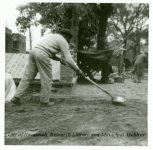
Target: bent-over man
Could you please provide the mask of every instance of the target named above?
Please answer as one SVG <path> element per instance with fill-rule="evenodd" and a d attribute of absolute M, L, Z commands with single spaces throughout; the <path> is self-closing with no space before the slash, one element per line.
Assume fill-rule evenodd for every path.
<path fill-rule="evenodd" d="M 68 43 L 69 43 L 72 36 L 71 32 L 67 29 L 63 29 L 58 33 L 52 33 L 42 38 L 42 39 L 31 51 L 30 50 L 28 63 L 26 67 L 25 72 L 22 78 L 15 94 L 11 101 L 13 104 L 20 105 L 20 100 L 21 98 L 25 93 L 30 84 L 37 74 L 39 71 L 40 76 L 41 86 L 41 88 L 40 105 L 48 107 L 54 104 L 53 102 L 49 102 L 51 87 L 52 74 L 51 71 L 51 63 L 50 58 L 53 59 L 56 54 L 60 52 L 63 55 L 66 62 L 68 64 L 75 70 L 76 70 L 79 75 L 83 74 L 83 73 L 79 68 L 72 58 L 71 53 L 70 55 L 69 47 Z"/>

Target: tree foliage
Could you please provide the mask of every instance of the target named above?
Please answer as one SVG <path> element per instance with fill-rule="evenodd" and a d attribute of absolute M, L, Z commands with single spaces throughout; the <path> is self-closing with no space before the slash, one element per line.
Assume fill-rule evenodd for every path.
<path fill-rule="evenodd" d="M 20 15 L 16 20 L 16 25 L 20 28 L 18 28 L 20 32 L 24 32 L 33 25 L 38 25 L 38 22 L 36 17 L 37 13 L 34 9 L 30 4 L 26 4 L 28 5 L 22 5 L 17 7 L 18 12 L 19 10 Z"/>
<path fill-rule="evenodd" d="M 148 33 L 148 29 L 145 23 L 149 16 L 149 8 L 148 4 L 141 3 L 139 4 L 123 4 L 91 3 L 41 3 L 29 3 L 23 6 L 19 6 L 18 9 L 21 15 L 17 19 L 17 24 L 19 27 L 20 31 L 24 31 L 31 26 L 41 24 L 45 28 L 49 28 L 53 31 L 62 28 L 68 28 L 72 30 L 73 34 L 77 37 L 78 45 L 77 44 L 78 49 L 83 49 L 84 47 L 89 48 L 93 46 L 93 45 L 97 45 L 97 49 L 105 49 L 107 44 L 106 38 L 111 34 L 117 39 L 123 41 L 127 37 L 133 41 L 135 45 L 140 42 L 140 38 L 147 38 Z M 124 42 L 126 48 L 128 42 L 126 39 Z M 37 16 L 38 13 L 41 17 L 38 21 Z"/>
<path fill-rule="evenodd" d="M 125 48 L 128 48 L 129 45 L 127 45 L 128 40 L 129 40 L 133 41 L 135 45 L 140 46 L 140 40 L 142 37 L 146 39 L 147 40 L 148 36 L 147 38 L 148 27 L 146 23 L 147 19 L 148 21 L 149 13 L 149 8 L 148 4 L 141 3 L 139 4 L 114 4 L 114 12 L 110 19 L 109 18 L 108 34 L 111 33 L 113 34 L 115 38 L 119 38 L 118 39 L 123 41 L 124 39 L 124 43 L 123 43 Z"/>
<path fill-rule="evenodd" d="M 22 31 L 26 31 L 27 28 L 32 25 L 37 25 L 38 23 L 42 25 L 43 25 L 44 28 L 50 28 L 54 31 L 64 27 L 65 28 L 73 29 L 72 25 L 75 26 L 75 21 L 77 25 L 78 24 L 78 29 L 79 27 L 78 34 L 78 48 L 82 50 L 84 46 L 89 47 L 93 45 L 94 38 L 95 38 L 98 31 L 98 25 L 100 21 L 97 21 L 101 15 L 105 16 L 105 13 L 100 13 L 103 11 L 101 4 L 91 3 L 40 3 L 28 3 L 27 5 L 23 6 L 19 6 L 20 15 L 17 19 L 17 24 L 19 27 L 21 32 Z M 41 19 L 39 21 L 35 20 L 36 18 L 34 17 L 38 14 L 42 15 L 41 16 Z M 101 30 L 101 32 L 105 32 L 105 30 Z M 75 31 L 77 28 L 75 27 L 74 27 Z"/>

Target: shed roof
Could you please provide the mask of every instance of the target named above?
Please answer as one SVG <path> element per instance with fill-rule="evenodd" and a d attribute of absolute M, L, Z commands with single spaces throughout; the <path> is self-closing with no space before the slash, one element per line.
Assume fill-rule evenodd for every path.
<path fill-rule="evenodd" d="M 24 73 L 26 65 L 28 61 L 29 54 L 17 53 L 6 53 L 5 56 L 5 66 L 6 72 L 11 74 L 14 79 L 21 79 Z M 39 75 L 38 73 L 35 79 L 40 79 Z"/>
<path fill-rule="evenodd" d="M 26 67 L 26 65 L 28 62 L 28 60 L 29 54 L 21 53 L 5 53 L 5 68 L 6 72 L 11 74 L 13 78 L 16 83 L 20 83 L 19 82 L 23 75 Z M 52 85 L 55 86 L 73 86 L 73 83 L 74 85 L 76 80 L 73 81 L 73 80 L 69 82 L 65 81 L 62 81 L 55 83 L 53 81 Z M 35 80 L 31 83 L 34 84 L 40 84 L 40 79 L 39 72 L 35 78 Z"/>

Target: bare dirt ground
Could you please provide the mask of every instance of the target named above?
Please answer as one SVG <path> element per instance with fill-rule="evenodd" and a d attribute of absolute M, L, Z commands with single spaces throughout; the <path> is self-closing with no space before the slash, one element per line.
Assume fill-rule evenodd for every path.
<path fill-rule="evenodd" d="M 51 95 L 52 99 L 56 103 L 54 106 L 47 108 L 40 107 L 36 98 L 29 100 L 31 93 L 24 97 L 22 101 L 23 104 L 19 107 L 10 105 L 10 103 L 6 104 L 5 113 L 5 144 L 8 145 L 81 145 L 114 146 L 147 145 L 147 106 L 148 82 L 146 78 L 140 83 L 133 83 L 130 79 L 126 79 L 125 83 L 103 84 L 100 85 L 107 90 L 115 96 L 124 96 L 127 100 L 126 105 L 123 106 L 113 105 L 110 100 L 110 97 L 98 89 L 94 86 L 90 84 L 78 84 L 72 89 L 67 88 L 63 89 L 64 88 L 59 89 L 55 94 L 55 90 Z M 35 95 L 39 95 L 36 92 Z"/>

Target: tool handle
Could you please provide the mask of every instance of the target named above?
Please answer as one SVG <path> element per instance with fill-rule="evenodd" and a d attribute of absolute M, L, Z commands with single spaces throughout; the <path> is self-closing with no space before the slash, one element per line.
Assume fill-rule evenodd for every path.
<path fill-rule="evenodd" d="M 85 80 L 86 79 L 93 84 L 106 93 L 112 98 L 114 97 L 108 92 L 100 86 L 95 82 L 88 77 L 84 76 Z"/>
<path fill-rule="evenodd" d="M 111 97 L 112 100 L 113 98 L 113 96 L 108 92 L 100 86 L 95 82 L 88 77 L 87 78 L 84 74 L 83 77 L 93 84 L 97 87 L 103 91 Z M 75 71 L 77 71 L 73 69 L 75 68 L 73 68 L 68 64 L 61 58 L 59 58 L 59 57 L 55 55 L 54 58 L 55 56 L 56 60 L 60 61 L 62 64 L 67 66 L 73 70 Z"/>

